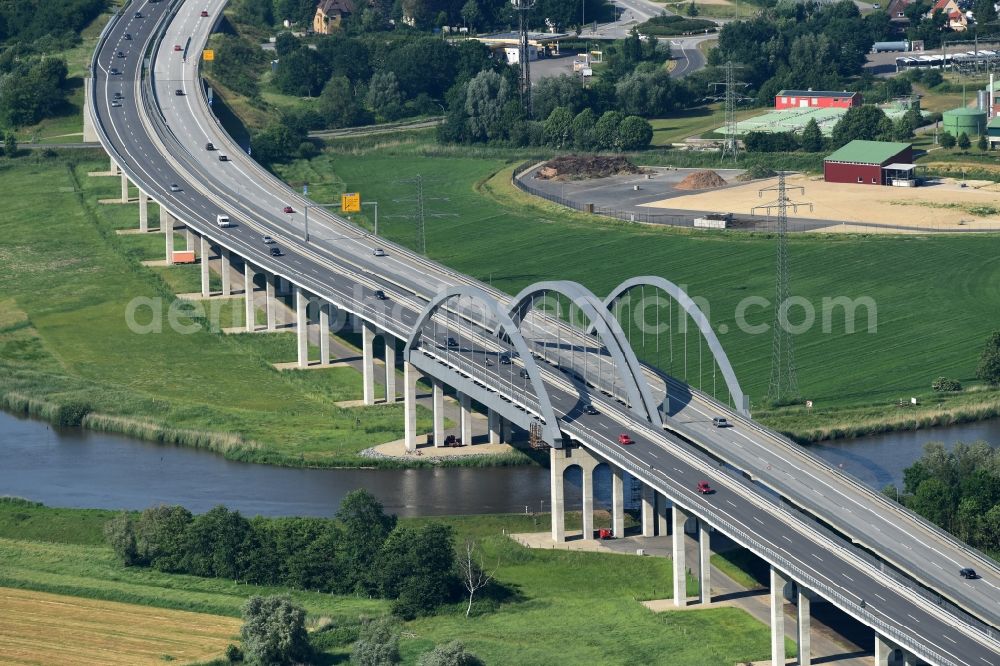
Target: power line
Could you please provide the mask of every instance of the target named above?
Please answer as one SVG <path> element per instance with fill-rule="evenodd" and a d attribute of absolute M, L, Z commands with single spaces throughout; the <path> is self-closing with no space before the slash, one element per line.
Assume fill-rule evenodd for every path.
<path fill-rule="evenodd" d="M 416 212 L 409 214 L 394 214 L 386 217 L 416 220 L 417 243 L 419 252 L 423 255 L 427 256 L 426 245 L 426 217 L 447 217 L 456 215 L 450 213 L 428 212 L 425 207 L 425 201 L 449 201 L 449 199 L 440 197 L 425 198 L 423 188 L 424 182 L 422 175 L 418 174 L 413 178 L 396 182 L 415 185 L 416 191 L 414 198 L 406 199 L 394 199 L 394 203 L 415 203 Z"/>
<path fill-rule="evenodd" d="M 725 75 L 725 80 L 721 82 L 712 82 L 708 84 L 714 89 L 710 99 L 724 102 L 725 124 L 724 131 L 725 135 L 721 157 L 723 161 L 729 156 L 736 162 L 738 154 L 738 123 L 736 115 L 736 105 L 750 100 L 750 98 L 742 94 L 741 90 L 747 87 L 748 83 L 735 81 L 735 73 L 736 65 L 731 61 L 727 61 L 724 67 Z"/>
<path fill-rule="evenodd" d="M 774 317 L 772 328 L 772 363 L 767 398 L 774 403 L 798 399 L 797 368 L 795 363 L 793 339 L 787 325 L 787 312 L 790 296 L 790 283 L 787 238 L 788 229 L 787 218 L 787 210 L 790 206 L 795 212 L 799 206 L 808 205 L 811 212 L 813 207 L 811 203 L 791 201 L 787 194 L 789 189 L 798 190 L 804 194 L 804 188 L 797 186 L 790 188 L 786 187 L 785 172 L 779 172 L 777 185 L 759 190 L 759 197 L 765 192 L 777 191 L 777 200 L 750 209 L 753 215 L 759 210 L 765 210 L 769 216 L 772 209 L 778 208 L 778 244 L 776 262 Z M 785 314 L 782 318 L 782 308 L 785 308 Z"/>

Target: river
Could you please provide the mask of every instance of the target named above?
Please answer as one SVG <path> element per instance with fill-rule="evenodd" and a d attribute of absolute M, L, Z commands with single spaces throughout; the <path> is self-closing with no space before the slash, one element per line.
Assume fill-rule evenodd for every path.
<path fill-rule="evenodd" d="M 43 422 L 0 412 L 0 495 L 20 496 L 52 506 L 139 509 L 160 503 L 179 504 L 199 513 L 221 503 L 249 515 L 332 516 L 346 493 L 363 486 L 376 495 L 388 511 L 403 516 L 548 511 L 548 470 L 537 467 L 380 470 L 283 468 L 228 461 L 216 454 L 184 447 L 155 444 L 121 436 L 78 429 L 56 429 Z M 901 484 L 903 469 L 920 456 L 924 443 L 984 440 L 1000 444 L 1000 419 L 946 428 L 885 435 L 811 445 L 813 452 L 878 489 L 889 483 Z M 610 495 L 610 473 L 595 478 L 596 505 L 605 505 Z M 568 478 L 566 507 L 579 507 L 579 481 Z M 633 491 L 626 499 L 630 505 L 637 499 Z"/>

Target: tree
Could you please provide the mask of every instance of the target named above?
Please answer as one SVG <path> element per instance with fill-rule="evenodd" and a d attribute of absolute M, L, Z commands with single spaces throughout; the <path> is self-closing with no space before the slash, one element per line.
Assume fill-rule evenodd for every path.
<path fill-rule="evenodd" d="M 989 147 L 989 143 L 987 137 L 981 134 L 977 141 L 977 147 L 979 151 L 984 152 L 988 151 Z"/>
<path fill-rule="evenodd" d="M 881 108 L 870 105 L 862 106 L 849 108 L 835 126 L 833 130 L 833 141 L 835 145 L 841 146 L 853 140 L 869 140 L 880 141 L 892 139 L 892 123 Z"/>
<path fill-rule="evenodd" d="M 404 99 L 394 72 L 389 71 L 379 71 L 372 76 L 364 102 L 380 121 L 389 121 L 397 119 L 402 115 Z"/>
<path fill-rule="evenodd" d="M 572 125 L 574 117 L 570 109 L 561 106 L 553 109 L 544 124 L 544 138 L 546 144 L 558 149 L 561 149 L 568 146 L 572 139 Z"/>
<path fill-rule="evenodd" d="M 945 149 L 949 149 L 954 147 L 956 143 L 955 137 L 948 132 L 942 132 L 939 136 L 938 140 L 940 145 Z"/>
<path fill-rule="evenodd" d="M 139 563 L 135 534 L 134 521 L 129 513 L 122 511 L 104 525 L 104 533 L 106 541 L 111 547 L 117 558 L 126 566 L 131 566 Z"/>
<path fill-rule="evenodd" d="M 262 131 L 254 135 L 252 144 L 254 157 L 259 161 L 266 164 L 286 159 L 294 153 L 298 146 L 305 137 L 296 132 L 285 122 L 276 122 L 269 125 Z"/>
<path fill-rule="evenodd" d="M 4 151 L 7 156 L 12 157 L 17 157 L 18 146 L 16 136 L 13 132 L 8 132 L 5 137 L 4 146 Z"/>
<path fill-rule="evenodd" d="M 305 610 L 292 603 L 288 597 L 280 596 L 272 596 L 264 597 L 254 594 L 243 607 L 243 624 L 241 630 L 241 636 L 244 652 L 249 662 L 264 665 L 275 665 L 299 663 L 308 659 L 311 655 L 311 649 L 305 627 Z"/>
<path fill-rule="evenodd" d="M 962 150 L 967 150 L 970 148 L 971 144 L 970 140 L 966 132 L 962 132 L 959 136 L 957 142 L 957 146 Z"/>
<path fill-rule="evenodd" d="M 239 554 L 250 528 L 249 522 L 236 511 L 229 511 L 225 506 L 217 506 L 206 513 L 195 517 L 186 530 L 185 541 L 184 571 L 198 576 L 238 579 L 242 576 L 239 567 Z"/>
<path fill-rule="evenodd" d="M 461 642 L 455 640 L 448 643 L 436 646 L 433 650 L 421 656 L 417 662 L 418 666 L 482 666 L 483 662 L 475 655 L 467 651 L 465 647 Z"/>
<path fill-rule="evenodd" d="M 820 152 L 823 148 L 823 137 L 821 131 L 815 118 L 810 118 L 803 130 L 801 141 L 802 149 L 808 152 Z"/>
<path fill-rule="evenodd" d="M 374 578 L 378 554 L 384 542 L 396 525 L 396 515 L 387 516 L 384 512 L 382 505 L 369 491 L 362 489 L 351 492 L 344 497 L 336 516 L 343 526 L 343 535 L 340 542 L 339 556 L 342 562 L 341 567 L 345 577 L 344 587 L 350 591 L 372 592 L 375 588 Z"/>
<path fill-rule="evenodd" d="M 389 666 L 400 661 L 399 648 L 399 631 L 394 621 L 387 616 L 365 621 L 359 633 L 359 639 L 354 643 L 350 661 L 354 666 Z"/>
<path fill-rule="evenodd" d="M 953 512 L 953 495 L 950 488 L 940 478 L 931 478 L 922 482 L 917 488 L 911 501 L 913 509 L 931 521 L 947 529 L 951 529 L 951 524 Z"/>
<path fill-rule="evenodd" d="M 468 0 L 462 7 L 460 13 L 466 27 L 468 27 L 471 33 L 475 32 L 475 26 L 479 24 L 482 19 L 482 15 L 476 2 L 476 0 Z"/>
<path fill-rule="evenodd" d="M 289 31 L 282 31 L 277 35 L 275 43 L 275 52 L 279 59 L 289 55 L 301 47 L 299 40 Z"/>
<path fill-rule="evenodd" d="M 385 541 L 378 555 L 378 590 L 384 598 L 396 598 L 393 608 L 394 613 L 406 619 L 429 613 L 450 597 L 455 589 L 454 566 L 455 554 L 450 526 L 439 523 L 428 523 L 418 528 L 397 527 Z"/>
<path fill-rule="evenodd" d="M 973 4 L 973 14 L 977 25 L 982 26 L 986 24 L 995 22 L 997 19 L 997 12 L 993 0 L 975 0 Z"/>
<path fill-rule="evenodd" d="M 693 0 L 686 6 L 685 12 L 687 16 L 692 17 L 696 17 L 700 14 L 697 6 Z"/>
<path fill-rule="evenodd" d="M 614 150 L 618 149 L 618 128 L 625 118 L 623 113 L 616 111 L 607 111 L 596 121 L 593 134 L 594 138 L 594 147 L 599 150 Z"/>
<path fill-rule="evenodd" d="M 484 568 L 481 556 L 477 556 L 477 543 L 472 540 L 467 540 L 463 554 L 458 558 L 458 565 L 459 577 L 463 586 L 468 594 L 468 603 L 465 616 L 469 617 L 476 592 L 487 587 L 495 576 L 500 564 L 499 559 L 495 568 L 488 573 Z"/>
<path fill-rule="evenodd" d="M 532 95 L 532 110 L 535 118 L 541 120 L 547 119 L 556 107 L 565 107 L 574 115 L 585 107 L 587 102 L 586 95 L 577 78 L 568 74 L 564 74 L 559 76 L 542 78 L 533 88 Z"/>
<path fill-rule="evenodd" d="M 653 136 L 653 131 L 649 122 L 642 118 L 633 115 L 625 118 L 619 126 L 617 134 L 617 145 L 622 150 L 639 150 L 647 148 L 650 144 Z"/>
<path fill-rule="evenodd" d="M 586 108 L 574 117 L 572 125 L 573 143 L 575 148 L 581 150 L 589 150 L 593 145 L 593 134 L 596 117 L 593 110 Z"/>
<path fill-rule="evenodd" d="M 469 82 L 466 92 L 465 110 L 470 139 L 478 141 L 501 139 L 505 130 L 501 123 L 503 107 L 513 95 L 509 82 L 499 74 L 491 70 L 486 70 L 478 74 Z"/>
<path fill-rule="evenodd" d="M 914 128 L 912 124 L 912 119 L 905 115 L 897 119 L 893 124 L 893 138 L 897 141 L 905 141 L 912 138 L 914 134 Z"/>
<path fill-rule="evenodd" d="M 291 95 L 312 97 L 319 94 L 331 73 L 329 65 L 317 51 L 307 48 L 299 48 L 279 60 L 274 76 L 274 85 L 283 93 Z"/>
<path fill-rule="evenodd" d="M 985 347 L 982 351 L 976 373 L 977 377 L 993 385 L 1000 385 L 1000 329 L 993 332 L 987 340 Z"/>
<path fill-rule="evenodd" d="M 355 124 L 362 112 L 355 97 L 353 88 L 349 79 L 345 76 L 334 76 L 325 84 L 316 104 L 316 108 L 323 120 L 326 127 L 335 128 L 348 127 Z"/>
<path fill-rule="evenodd" d="M 181 571 L 183 560 L 187 527 L 192 520 L 192 513 L 183 507 L 177 506 L 159 506 L 144 510 L 135 524 L 136 549 L 138 562 L 166 572 Z"/>

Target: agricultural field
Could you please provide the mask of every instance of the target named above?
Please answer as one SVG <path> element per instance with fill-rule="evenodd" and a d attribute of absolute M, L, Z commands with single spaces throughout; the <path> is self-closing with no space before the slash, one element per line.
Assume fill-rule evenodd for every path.
<path fill-rule="evenodd" d="M 277 373 L 270 364 L 294 359 L 294 336 L 221 335 L 218 328 L 242 323 L 242 302 L 233 300 L 218 311 L 218 319 L 181 316 L 181 322 L 199 324 L 191 335 L 170 328 L 167 313 L 176 293 L 190 292 L 197 281 L 197 266 L 150 270 L 138 262 L 161 257 L 162 234 L 117 236 L 114 230 L 137 225 L 137 205 L 99 205 L 97 199 L 118 197 L 118 179 L 86 177 L 88 171 L 106 169 L 107 161 L 75 156 L 64 158 L 33 156 L 0 162 L 2 189 L 20 193 L 8 203 L 0 228 L 8 241 L 0 251 L 0 285 L 3 291 L 0 337 L 0 401 L 4 406 L 75 426 L 85 414 L 91 427 L 116 430 L 150 439 L 202 446 L 237 459 L 293 465 L 357 464 L 356 452 L 369 446 L 402 438 L 402 406 L 341 409 L 334 402 L 361 398 L 361 376 L 351 368 Z M 125 312 L 134 298 L 152 299 L 164 320 L 160 333 L 138 334 L 128 328 Z"/>
<path fill-rule="evenodd" d="M 278 169 L 284 179 L 323 188 L 323 196 L 335 196 L 346 189 L 360 191 L 366 200 L 380 200 L 380 232 L 411 248 L 417 245 L 416 224 L 404 216 L 415 191 L 406 179 L 422 175 L 428 212 L 445 214 L 428 218 L 426 236 L 429 256 L 512 294 L 537 279 L 577 279 L 601 296 L 628 276 L 651 274 L 664 276 L 708 301 L 711 318 L 731 359 L 743 386 L 756 405 L 764 399 L 770 366 L 771 335 L 742 333 L 734 320 L 738 304 L 749 296 L 768 298 L 773 294 L 775 239 L 766 235 L 700 233 L 633 225 L 576 213 L 521 193 L 510 185 L 511 161 L 484 151 L 469 157 L 466 149 L 429 146 L 414 138 L 362 143 L 338 142 L 332 151 L 309 162 L 295 162 Z M 1000 324 L 1000 267 L 995 260 L 1000 244 L 996 236 L 923 235 L 895 238 L 845 234 L 839 237 L 795 235 L 789 242 L 792 292 L 820 308 L 825 297 L 871 298 L 876 303 L 877 327 L 869 333 L 865 322 L 850 334 L 843 313 L 831 312 L 829 329 L 824 333 L 820 311 L 815 326 L 796 337 L 796 354 L 801 392 L 819 407 L 867 406 L 891 414 L 899 397 L 925 393 L 934 378 L 943 374 L 973 385 L 976 360 L 988 334 Z M 683 339 L 654 341 L 636 334 L 633 341 L 639 355 L 711 392 L 716 379 L 710 362 L 699 358 L 695 339 L 683 356 Z M 765 307 L 749 323 L 769 324 L 773 311 Z"/>
<path fill-rule="evenodd" d="M 158 609 L 132 604 L 103 601 L 0 587 L 0 613 L 5 619 L 0 625 L 0 663 L 15 664 L 57 663 L 67 666 L 96 664 L 153 664 L 176 660 L 186 663 L 215 659 L 222 656 L 227 645 L 238 641 L 240 623 L 234 618 L 180 611 Z"/>

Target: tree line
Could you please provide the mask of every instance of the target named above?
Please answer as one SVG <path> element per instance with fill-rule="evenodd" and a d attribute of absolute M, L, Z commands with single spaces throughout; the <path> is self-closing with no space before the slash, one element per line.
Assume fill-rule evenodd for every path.
<path fill-rule="evenodd" d="M 360 594 L 393 600 L 393 613 L 407 619 L 434 612 L 441 604 L 461 598 L 461 583 L 457 577 L 453 535 L 449 526 L 432 521 L 417 527 L 399 526 L 394 515 L 386 515 L 381 504 L 368 491 L 360 490 L 347 494 L 334 520 L 314 518 L 249 518 L 221 506 L 197 516 L 180 506 L 160 506 L 147 509 L 138 515 L 122 512 L 105 525 L 105 536 L 120 562 L 126 566 L 150 567 L 160 571 L 231 579 L 256 585 L 276 585 L 341 594 Z"/>

